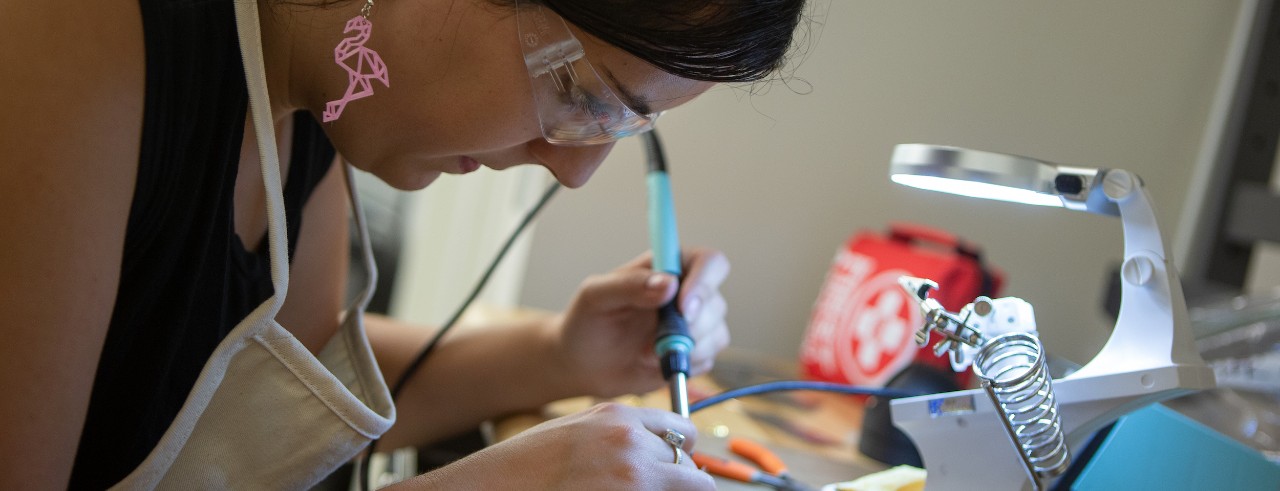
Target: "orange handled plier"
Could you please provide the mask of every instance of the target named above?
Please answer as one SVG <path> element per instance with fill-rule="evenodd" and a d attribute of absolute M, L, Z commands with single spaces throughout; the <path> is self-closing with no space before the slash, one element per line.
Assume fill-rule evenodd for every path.
<path fill-rule="evenodd" d="M 814 491 L 811 487 L 797 481 L 790 475 L 784 462 L 775 454 L 762 445 L 752 441 L 735 437 L 728 440 L 730 451 L 753 462 L 756 467 L 739 462 L 699 452 L 694 453 L 692 457 L 696 465 L 709 473 L 738 481 L 766 485 L 781 491 Z"/>

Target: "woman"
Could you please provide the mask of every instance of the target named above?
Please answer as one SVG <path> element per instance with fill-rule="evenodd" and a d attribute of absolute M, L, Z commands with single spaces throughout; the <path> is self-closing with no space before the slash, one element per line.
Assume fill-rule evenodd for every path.
<path fill-rule="evenodd" d="M 282 330 L 259 345 L 321 356 L 348 330 L 341 314 L 347 255 L 343 160 L 401 189 L 422 189 L 439 176 L 528 163 L 544 166 L 566 187 L 582 186 L 618 139 L 649 127 L 656 114 L 687 102 L 719 82 L 757 80 L 778 68 L 798 21 L 802 0 L 545 0 L 541 3 L 492 0 L 392 0 L 309 3 L 260 1 L 257 25 L 238 24 L 230 0 L 107 0 L 86 3 L 52 0 L 3 9 L 0 87 L 10 96 L 0 119 L 0 238 L 0 275 L 9 280 L 0 298 L 5 343 L 0 350 L 0 417 L 11 423 L 0 437 L 5 489 L 129 486 L 294 486 L 307 481 L 236 481 L 237 470 L 282 466 L 320 476 L 340 463 L 331 451 L 323 460 L 285 446 L 273 459 L 249 459 L 255 447 L 321 437 L 283 428 L 238 436 L 234 426 L 202 431 L 221 403 L 274 396 L 275 371 L 217 367 L 223 350 L 256 315 Z M 655 308 L 677 295 L 677 279 L 649 272 L 647 255 L 586 281 L 562 314 L 515 324 L 462 329 L 448 337 L 396 399 L 397 423 L 383 435 L 383 449 L 440 440 L 491 417 L 575 395 L 612 396 L 655 389 L 663 384 L 651 352 Z M 712 482 L 660 436 L 669 429 L 693 437 L 694 427 L 669 412 L 605 405 L 549 423 L 405 484 L 430 489 L 712 489 Z M 692 356 L 695 373 L 705 372 L 728 339 L 718 287 L 729 267 L 715 250 L 688 251 L 679 302 L 698 344 Z M 367 334 L 384 379 L 396 380 L 432 330 L 371 317 Z M 278 156 L 288 256 L 287 293 L 269 314 L 259 312 L 286 288 L 271 277 L 269 206 L 277 198 L 260 178 L 262 165 Z M 242 64 L 237 29 L 260 36 L 270 129 L 256 134 L 244 78 L 255 64 Z M 195 462 L 185 437 L 213 444 Z M 224 394 L 259 377 L 270 389 Z M 369 381 L 357 387 L 374 400 L 386 387 Z M 305 420 L 286 406 L 277 415 L 290 424 Z"/>

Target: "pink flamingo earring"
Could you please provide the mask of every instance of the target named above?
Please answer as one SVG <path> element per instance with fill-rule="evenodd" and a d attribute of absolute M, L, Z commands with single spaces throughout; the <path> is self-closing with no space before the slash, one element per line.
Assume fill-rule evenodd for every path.
<path fill-rule="evenodd" d="M 349 84 L 344 95 L 340 98 L 327 103 L 322 115 L 322 122 L 330 122 L 338 119 L 349 102 L 373 95 L 373 80 L 381 81 L 384 86 L 389 87 L 387 68 L 377 52 L 364 46 L 369 39 L 372 27 L 369 17 L 374 1 L 368 0 L 358 15 L 350 19 L 346 24 L 343 34 L 354 33 L 340 41 L 334 50 L 335 62 L 348 73 Z"/>

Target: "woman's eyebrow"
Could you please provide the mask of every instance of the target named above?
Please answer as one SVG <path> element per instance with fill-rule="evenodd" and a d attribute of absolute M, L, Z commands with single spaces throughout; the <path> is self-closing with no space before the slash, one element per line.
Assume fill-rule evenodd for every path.
<path fill-rule="evenodd" d="M 641 99 L 637 96 L 619 80 L 617 79 L 607 67 L 602 66 L 601 69 L 606 77 L 611 81 L 616 88 L 619 98 L 631 109 L 640 115 L 649 115 L 653 113 L 649 104 Z"/>

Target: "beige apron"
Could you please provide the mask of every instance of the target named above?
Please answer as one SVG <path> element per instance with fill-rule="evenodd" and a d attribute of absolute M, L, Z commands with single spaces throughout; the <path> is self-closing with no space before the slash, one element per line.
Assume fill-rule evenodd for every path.
<path fill-rule="evenodd" d="M 355 194 L 350 167 L 345 170 L 369 279 L 363 294 L 347 312 L 340 330 L 316 358 L 274 319 L 288 291 L 288 267 L 285 225 L 278 159 L 262 61 L 256 0 L 234 0 L 254 127 L 257 136 L 267 198 L 271 274 L 275 293 L 230 332 L 209 358 L 181 410 L 150 455 L 114 489 L 303 489 L 311 486 L 354 457 L 367 443 L 387 430 L 394 421 L 394 406 L 367 341 L 362 320 L 375 280 L 371 252 L 361 210 Z"/>

